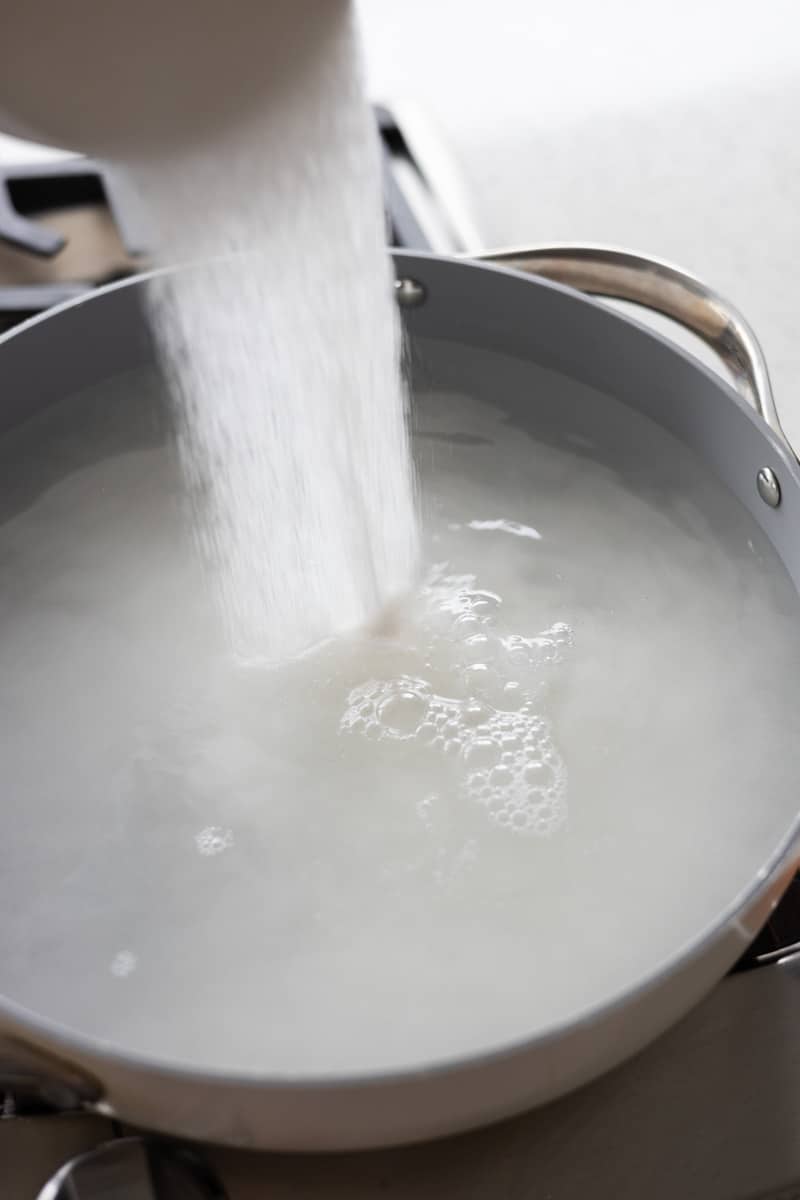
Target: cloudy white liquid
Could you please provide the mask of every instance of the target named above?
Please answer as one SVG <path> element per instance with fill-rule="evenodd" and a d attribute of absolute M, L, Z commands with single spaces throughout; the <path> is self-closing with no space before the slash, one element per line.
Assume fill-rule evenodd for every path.
<path fill-rule="evenodd" d="M 193 539 L 179 457 L 164 420 L 159 382 L 143 371 L 66 401 L 7 436 L 2 445 L 0 733 L 5 799 L 0 865 L 8 894 L 22 897 L 0 924 L 3 993 L 56 1021 L 130 1051 L 221 1069 L 306 1075 L 399 1068 L 507 1044 L 614 997 L 663 965 L 734 901 L 776 849 L 796 810 L 799 640 L 796 597 L 773 552 L 748 516 L 686 450 L 615 402 L 533 367 L 461 346 L 419 346 L 414 445 L 421 490 L 423 583 L 384 635 L 365 634 L 326 642 L 281 667 L 245 666 L 233 655 Z"/>

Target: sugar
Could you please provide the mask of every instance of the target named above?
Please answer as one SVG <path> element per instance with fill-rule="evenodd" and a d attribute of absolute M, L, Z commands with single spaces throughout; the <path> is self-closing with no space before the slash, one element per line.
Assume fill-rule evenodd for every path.
<path fill-rule="evenodd" d="M 174 395 L 180 456 L 192 492 L 196 537 L 237 657 L 253 663 L 284 658 L 327 636 L 359 627 L 373 619 L 412 585 L 417 549 L 413 478 L 406 425 L 406 400 L 400 372 L 400 331 L 385 240 L 377 133 L 363 90 L 357 42 L 348 5 L 336 5 L 336 13 L 306 32 L 307 58 L 252 113 L 173 154 L 131 158 L 125 165 L 154 225 L 164 259 L 204 262 L 194 270 L 159 276 L 150 287 L 151 324 Z M 305 7 L 300 5 L 295 21 L 305 22 Z M 277 54 L 273 44 L 264 70 Z"/>

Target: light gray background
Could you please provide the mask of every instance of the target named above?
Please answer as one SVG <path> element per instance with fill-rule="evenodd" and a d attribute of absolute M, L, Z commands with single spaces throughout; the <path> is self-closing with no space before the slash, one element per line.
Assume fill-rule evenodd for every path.
<path fill-rule="evenodd" d="M 359 0 L 370 84 L 375 97 L 389 101 L 411 100 L 433 124 L 459 167 L 478 229 L 488 245 L 580 239 L 618 244 L 669 259 L 707 279 L 743 311 L 763 341 L 787 434 L 800 447 L 800 312 L 796 266 L 800 244 L 800 7 L 795 0 L 676 0 L 660 5 L 616 0 Z"/>

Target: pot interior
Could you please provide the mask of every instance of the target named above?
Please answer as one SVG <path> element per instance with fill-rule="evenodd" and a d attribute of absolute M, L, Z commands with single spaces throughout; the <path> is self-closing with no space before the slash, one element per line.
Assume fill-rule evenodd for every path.
<path fill-rule="evenodd" d="M 390 636 L 352 636 L 276 669 L 234 661 L 228 652 L 194 535 L 193 514 L 176 454 L 170 400 L 155 366 L 137 361 L 138 329 L 113 333 L 129 347 L 82 389 L 45 382 L 39 349 L 48 321 L 3 345 L 14 418 L 0 440 L 0 738 L 5 779 L 0 867 L 11 904 L 0 927 L 3 994 L 38 1018 L 129 1055 L 205 1070 L 299 1079 L 399 1072 L 506 1047 L 578 1020 L 655 976 L 727 915 L 784 846 L 797 814 L 800 627 L 797 591 L 773 543 L 704 457 L 643 411 L 587 382 L 585 358 L 574 369 L 500 347 L 488 308 L 486 343 L 415 315 L 409 351 L 423 544 L 420 590 Z M 69 362 L 89 359 L 98 343 L 89 302 L 80 335 L 70 332 Z M 697 373 L 718 412 L 743 419 L 720 385 Z M 660 386 L 657 339 L 652 381 L 638 364 L 639 387 Z M 545 308 L 560 292 L 525 282 Z"/>

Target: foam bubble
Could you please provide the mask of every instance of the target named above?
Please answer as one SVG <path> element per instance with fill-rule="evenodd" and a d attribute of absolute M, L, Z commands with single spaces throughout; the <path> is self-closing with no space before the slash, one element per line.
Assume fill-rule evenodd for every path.
<path fill-rule="evenodd" d="M 516 834 L 550 835 L 566 821 L 566 768 L 556 746 L 549 720 L 536 708 L 553 666 L 562 662 L 572 642 L 572 630 L 563 622 L 532 636 L 500 634 L 494 625 L 503 601 L 498 594 L 477 588 L 473 576 L 434 574 L 423 591 L 419 630 L 426 642 L 426 665 L 435 662 L 441 676 L 436 683 L 417 675 L 400 675 L 391 679 L 370 679 L 350 691 L 339 731 L 390 741 L 415 742 L 455 762 L 460 794 L 482 808 L 495 825 Z M 430 805 L 420 801 L 416 809 L 426 825 L 430 820 Z"/>
<path fill-rule="evenodd" d="M 126 978 L 133 973 L 137 966 L 138 962 L 136 954 L 130 950 L 121 950 L 114 957 L 111 962 L 109 969 L 111 974 L 116 978 Z"/>
<path fill-rule="evenodd" d="M 198 852 L 204 856 L 215 856 L 222 853 L 233 845 L 234 837 L 232 830 L 223 828 L 219 826 L 208 826 L 199 831 L 195 836 L 195 842 Z"/>

